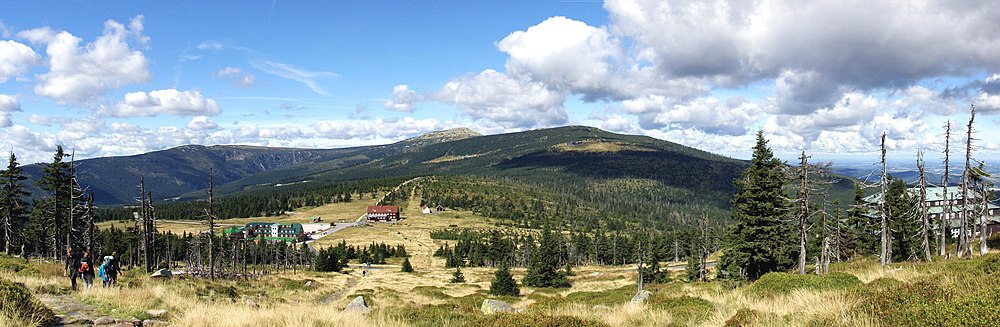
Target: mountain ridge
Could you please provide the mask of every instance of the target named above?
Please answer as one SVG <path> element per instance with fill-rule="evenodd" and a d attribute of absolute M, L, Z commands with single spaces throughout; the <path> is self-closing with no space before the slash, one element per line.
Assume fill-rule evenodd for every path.
<path fill-rule="evenodd" d="M 78 173 L 83 186 L 94 192 L 98 203 L 103 205 L 132 203 L 138 195 L 138 183 L 142 177 L 155 200 L 199 199 L 207 187 L 209 173 L 213 171 L 217 194 L 224 195 L 277 184 L 307 181 L 334 183 L 371 178 L 434 174 L 461 174 L 511 176 L 530 176 L 545 171 L 590 178 L 632 177 L 657 179 L 668 184 L 721 192 L 730 190 L 732 181 L 745 164 L 741 161 L 667 141 L 646 136 L 618 134 L 587 126 L 565 126 L 483 136 L 467 128 L 456 128 L 428 133 L 389 144 L 329 149 L 317 149 L 239 145 L 186 145 L 137 155 L 106 157 L 78 160 Z M 31 178 L 37 178 L 44 164 L 32 164 L 25 168 Z M 719 186 L 706 181 L 719 180 Z"/>

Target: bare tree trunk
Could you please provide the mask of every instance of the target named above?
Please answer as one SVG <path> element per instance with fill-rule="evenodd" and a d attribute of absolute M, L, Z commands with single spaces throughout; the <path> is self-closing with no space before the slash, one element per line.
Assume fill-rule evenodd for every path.
<path fill-rule="evenodd" d="M 891 262 L 891 248 L 889 228 L 889 217 L 887 213 L 886 199 L 887 187 L 886 154 L 886 147 L 885 142 L 886 138 L 886 134 L 884 131 L 881 137 L 881 165 L 882 169 L 881 180 L 881 199 L 879 203 L 880 207 L 881 225 L 881 236 L 880 259 L 880 264 L 883 268 Z"/>
<path fill-rule="evenodd" d="M 972 135 L 973 131 L 972 127 L 975 116 L 975 108 L 973 104 L 971 108 L 970 118 L 967 127 L 965 166 L 962 182 L 962 201 L 960 229 L 958 257 L 960 258 L 966 255 L 971 255 L 971 242 L 968 234 L 970 230 L 968 226 L 969 212 L 969 208 L 974 202 L 969 200 L 969 181 L 971 170 L 971 149 L 973 140 Z"/>
<path fill-rule="evenodd" d="M 699 221 L 700 236 L 699 247 L 699 262 L 698 279 L 703 282 L 706 281 L 707 259 L 708 252 L 707 243 L 707 239 L 708 237 L 706 221 L 708 216 L 704 213 Z"/>
<path fill-rule="evenodd" d="M 980 182 L 981 200 L 982 209 L 980 217 L 980 255 L 985 255 L 989 252 L 987 241 L 987 224 L 989 212 L 989 184 L 985 178 L 982 178 Z"/>
<path fill-rule="evenodd" d="M 800 245 L 799 246 L 799 274 L 806 274 L 806 261 L 807 255 L 806 250 L 807 228 L 807 223 L 809 215 L 809 200 L 808 177 L 809 172 L 808 163 L 808 157 L 803 150 L 800 157 L 800 192 L 798 201 L 800 201 L 800 209 L 798 217 Z"/>
<path fill-rule="evenodd" d="M 921 232 L 922 240 L 922 244 L 925 260 L 929 262 L 933 259 L 931 257 L 932 255 L 930 245 L 930 228 L 926 205 L 927 194 L 926 190 L 925 167 L 923 157 L 923 153 L 921 150 L 918 155 L 919 185 L 920 190 L 919 203 L 919 210 L 918 214 L 922 220 L 922 228 Z"/>
<path fill-rule="evenodd" d="M 944 193 L 943 197 L 946 204 L 946 208 L 940 218 L 940 225 L 939 246 L 940 248 L 939 255 L 944 256 L 947 254 L 946 243 L 949 224 L 953 213 L 952 210 L 952 198 L 949 186 L 950 182 L 949 169 L 949 159 L 950 155 L 949 151 L 950 141 L 950 131 L 951 127 L 950 120 L 946 122 L 945 129 L 944 171 L 943 182 Z"/>
<path fill-rule="evenodd" d="M 643 290 L 643 278 L 642 267 L 643 261 L 641 249 L 641 241 L 637 241 L 637 262 L 636 266 L 637 272 L 637 293 L 641 293 Z"/>
<path fill-rule="evenodd" d="M 209 228 L 208 243 L 208 249 L 210 272 L 209 272 L 211 281 L 215 279 L 215 269 L 214 244 L 213 240 L 214 236 L 214 220 L 215 212 L 214 214 L 213 173 L 210 173 L 209 178 L 208 201 L 208 206 L 206 210 L 206 214 L 208 221 Z"/>

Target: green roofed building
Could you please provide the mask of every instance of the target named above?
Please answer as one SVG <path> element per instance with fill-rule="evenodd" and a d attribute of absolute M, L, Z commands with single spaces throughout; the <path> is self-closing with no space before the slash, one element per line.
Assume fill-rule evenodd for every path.
<path fill-rule="evenodd" d="M 929 220 L 936 225 L 944 218 L 951 232 L 951 237 L 957 237 L 959 231 L 962 211 L 964 210 L 972 223 L 970 232 L 974 234 L 979 232 L 978 227 L 982 218 L 987 219 L 987 234 L 1000 233 L 1000 206 L 991 202 L 984 208 L 978 200 L 982 198 L 975 191 L 969 190 L 969 196 L 976 196 L 975 202 L 967 204 L 962 195 L 961 188 L 956 186 L 948 187 L 927 187 L 924 201 Z M 881 193 L 876 193 L 863 199 L 872 210 L 871 214 L 876 215 L 879 205 L 882 201 Z M 910 187 L 907 191 L 912 197 L 920 197 L 920 187 Z M 949 201 L 951 210 L 949 212 Z"/>
<path fill-rule="evenodd" d="M 282 240 L 288 242 L 297 242 L 305 239 L 305 234 L 302 225 L 298 223 L 285 224 L 265 222 L 252 222 L 247 224 L 243 227 L 237 230 L 244 233 L 244 237 L 251 238 L 261 238 L 265 240 L 277 241 Z M 231 229 L 235 229 L 238 227 L 232 227 Z M 226 229 L 228 235 L 229 229 Z"/>

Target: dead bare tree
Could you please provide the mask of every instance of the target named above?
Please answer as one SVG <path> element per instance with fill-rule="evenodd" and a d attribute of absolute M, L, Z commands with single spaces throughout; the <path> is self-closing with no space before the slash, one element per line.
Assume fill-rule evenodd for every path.
<path fill-rule="evenodd" d="M 946 122 L 945 129 L 944 170 L 943 182 L 942 186 L 944 190 L 944 200 L 946 203 L 946 208 L 944 212 L 941 216 L 940 223 L 939 247 L 940 247 L 939 255 L 946 256 L 947 225 L 949 224 L 953 213 L 952 209 L 953 201 L 951 194 L 949 191 L 950 182 L 949 177 L 950 171 L 949 160 L 950 154 L 949 150 L 950 142 L 950 135 L 951 125 L 950 120 Z"/>
<path fill-rule="evenodd" d="M 987 179 L 991 175 L 985 171 L 985 162 L 979 162 L 979 166 L 973 169 L 973 177 L 976 183 L 979 192 L 980 216 L 980 255 L 986 255 L 989 251 L 987 242 L 988 230 L 987 225 L 989 213 L 989 203 L 990 196 L 989 191 L 991 184 Z"/>
<path fill-rule="evenodd" d="M 699 241 L 699 251 L 698 280 L 703 282 L 706 281 L 707 269 L 707 263 L 708 249 L 707 245 L 708 241 L 708 234 L 706 221 L 707 219 L 707 214 L 702 214 L 701 218 L 699 221 L 700 238 Z"/>
<path fill-rule="evenodd" d="M 972 104 L 969 122 L 967 123 L 966 140 L 965 169 L 964 167 L 961 190 L 962 196 L 961 218 L 959 236 L 959 241 L 957 255 L 960 258 L 966 255 L 971 255 L 971 244 L 969 236 L 968 220 L 969 206 L 975 201 L 970 201 L 969 194 L 971 167 L 971 152 L 973 140 L 973 126 L 975 115 L 975 106 Z"/>
<path fill-rule="evenodd" d="M 208 237 L 208 247 L 209 265 L 210 267 L 209 272 L 211 281 L 215 279 L 215 265 L 214 250 L 213 252 L 214 245 L 213 241 L 215 228 L 214 219 L 215 221 L 214 202 L 214 189 L 213 178 L 214 172 L 210 172 L 209 177 L 209 182 L 207 206 L 205 210 L 205 217 L 206 217 L 209 230 Z"/>
<path fill-rule="evenodd" d="M 917 215 L 921 217 L 922 223 L 921 235 L 922 239 L 922 247 L 926 261 L 930 262 L 932 255 L 930 245 L 930 227 L 927 212 L 926 200 L 927 198 L 925 171 L 925 167 L 922 150 L 917 155 L 917 164 L 919 172 L 919 186 L 918 211 Z"/>
<path fill-rule="evenodd" d="M 881 222 L 880 228 L 881 233 L 880 256 L 880 265 L 884 268 L 887 264 L 891 263 L 891 233 L 889 232 L 890 220 L 890 214 L 886 205 L 886 196 L 888 184 L 886 165 L 886 133 L 883 131 L 881 138 L 881 180 L 880 184 L 881 188 L 881 197 L 879 203 Z"/>
<path fill-rule="evenodd" d="M 799 171 L 800 187 L 798 200 L 800 205 L 798 214 L 799 236 L 799 274 L 806 274 L 806 269 L 805 267 L 806 263 L 807 252 L 806 254 L 807 229 L 809 214 L 809 191 L 808 187 L 809 179 L 809 168 L 808 157 L 803 150 L 800 157 L 800 167 Z"/>
<path fill-rule="evenodd" d="M 155 227 L 152 216 L 151 192 L 146 191 L 143 177 L 141 177 L 139 186 L 140 190 L 140 206 L 138 216 L 141 226 L 141 244 L 140 248 L 146 272 L 149 273 L 153 272 L 154 268 L 153 258 L 155 254 L 153 247 L 154 242 L 153 237 Z"/>

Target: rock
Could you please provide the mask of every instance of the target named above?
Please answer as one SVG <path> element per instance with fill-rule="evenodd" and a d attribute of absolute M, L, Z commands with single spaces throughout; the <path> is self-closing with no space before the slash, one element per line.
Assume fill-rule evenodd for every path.
<path fill-rule="evenodd" d="M 647 299 L 653 294 L 649 291 L 644 290 L 639 292 L 631 299 L 630 304 L 635 305 L 639 305 L 644 304 L 647 300 Z"/>
<path fill-rule="evenodd" d="M 114 319 L 109 317 L 100 317 L 93 321 L 94 326 L 95 325 L 108 325 L 115 324 L 118 322 Z"/>
<path fill-rule="evenodd" d="M 480 309 L 482 313 L 487 314 L 491 314 L 501 312 L 517 312 L 517 310 L 509 304 L 505 302 L 496 300 L 487 299 L 483 301 Z"/>
<path fill-rule="evenodd" d="M 151 317 L 156 318 L 162 318 L 166 316 L 168 312 L 166 311 L 168 310 L 158 309 L 152 309 L 146 311 L 146 314 Z"/>
<path fill-rule="evenodd" d="M 371 310 L 366 304 L 363 296 L 358 296 L 345 307 L 344 312 L 349 312 L 366 313 Z"/>
<path fill-rule="evenodd" d="M 158 320 L 147 319 L 142 321 L 142 326 L 145 327 L 162 326 L 166 326 L 170 325 L 167 322 Z"/>
<path fill-rule="evenodd" d="M 153 278 L 170 278 L 173 276 L 172 272 L 168 269 L 160 269 L 152 274 L 150 277 Z"/>
<path fill-rule="evenodd" d="M 308 281 L 305 283 L 305 287 L 312 287 L 313 285 L 313 281 Z"/>
<path fill-rule="evenodd" d="M 592 308 L 593 311 L 610 311 L 611 309 L 610 307 L 603 305 L 594 305 Z"/>
<path fill-rule="evenodd" d="M 85 317 L 73 316 L 69 316 L 61 318 L 61 325 L 92 325 L 93 321 Z"/>

